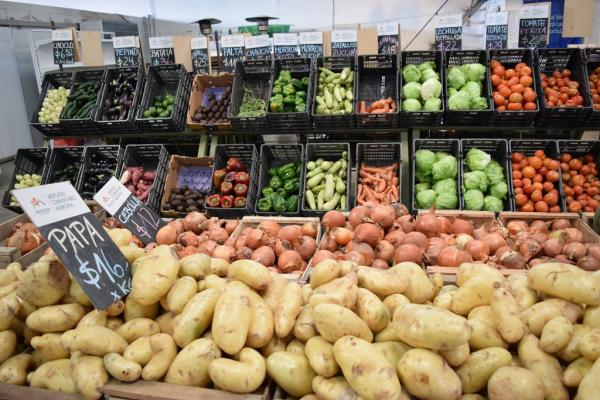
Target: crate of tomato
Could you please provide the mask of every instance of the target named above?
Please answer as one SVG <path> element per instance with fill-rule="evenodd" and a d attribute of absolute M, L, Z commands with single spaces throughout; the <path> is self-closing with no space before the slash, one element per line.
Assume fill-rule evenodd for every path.
<path fill-rule="evenodd" d="M 584 124 L 584 126 L 595 127 L 600 127 L 600 48 L 589 48 L 585 50 L 586 62 L 588 81 L 592 105 L 592 109 L 587 119 Z"/>
<path fill-rule="evenodd" d="M 600 141 L 564 140 L 558 141 L 562 176 L 563 189 L 567 210 L 570 212 L 594 212 L 599 205 L 600 197 L 600 181 L 598 178 L 598 166 L 600 162 Z"/>

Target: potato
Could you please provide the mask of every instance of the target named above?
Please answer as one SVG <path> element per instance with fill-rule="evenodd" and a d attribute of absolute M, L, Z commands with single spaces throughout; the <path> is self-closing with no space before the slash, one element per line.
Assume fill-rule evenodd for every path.
<path fill-rule="evenodd" d="M 336 304 L 332 304 L 322 303 L 313 308 L 313 317 L 318 331 L 323 338 L 331 343 L 333 343 L 340 338 L 347 335 L 352 335 L 371 342 L 373 339 L 373 335 L 365 322 L 351 310 Z"/>
<path fill-rule="evenodd" d="M 83 395 L 85 399 L 89 399 L 93 400 L 101 398 L 103 395 L 102 388 L 109 378 L 105 368 L 103 358 L 99 357 L 82 355 L 78 351 L 71 356 L 71 372 L 76 384 L 78 391 Z"/>
<path fill-rule="evenodd" d="M 124 323 L 122 319 L 118 318 L 108 318 L 106 322 L 106 327 L 114 331 L 120 327 Z"/>
<path fill-rule="evenodd" d="M 293 335 L 300 340 L 306 342 L 312 337 L 317 335 L 316 326 L 312 314 L 312 309 L 310 305 L 306 305 L 301 308 L 299 315 L 296 320 L 293 331 Z"/>
<path fill-rule="evenodd" d="M 310 281 L 310 286 L 314 289 L 339 277 L 341 268 L 339 264 L 336 260 L 332 260 L 328 259 L 321 262 L 314 267 L 311 272 Z"/>
<path fill-rule="evenodd" d="M 471 328 L 471 335 L 469 339 L 469 344 L 472 349 L 478 350 L 491 347 L 497 347 L 508 348 L 508 345 L 497 330 L 492 311 L 491 310 L 491 306 L 480 306 L 475 308 L 468 314 L 468 321 Z"/>
<path fill-rule="evenodd" d="M 593 362 L 583 357 L 580 357 L 569 364 L 562 374 L 562 382 L 565 386 L 570 387 L 578 387 L 580 384 L 583 378 L 589 371 L 593 365 Z"/>
<path fill-rule="evenodd" d="M 283 291 L 282 297 L 278 307 L 274 313 L 274 321 L 275 333 L 280 337 L 286 337 L 291 332 L 294 327 L 296 318 L 298 315 L 302 306 L 302 291 L 300 286 L 294 282 L 290 282 Z"/>
<path fill-rule="evenodd" d="M 265 379 L 266 371 L 265 359 L 256 350 L 249 348 L 243 348 L 239 354 L 239 361 L 231 359 L 221 358 L 216 359 L 210 362 L 208 369 L 209 376 L 213 383 L 220 388 L 227 391 L 237 393 L 250 393 L 257 389 Z"/>
<path fill-rule="evenodd" d="M 489 379 L 487 387 L 490 400 L 544 400 L 545 395 L 543 383 L 530 371 L 523 368 L 511 366 L 505 366 L 496 370 Z"/>
<path fill-rule="evenodd" d="M 445 360 L 449 365 L 453 367 L 457 367 L 461 365 L 468 359 L 470 352 L 470 347 L 468 342 L 464 344 L 453 349 L 447 350 L 440 350 L 439 353 Z"/>
<path fill-rule="evenodd" d="M 388 308 L 390 319 L 398 307 L 410 303 L 410 301 L 407 297 L 402 294 L 393 294 L 388 296 L 383 300 L 383 304 Z"/>
<path fill-rule="evenodd" d="M 600 328 L 593 328 L 581 337 L 578 343 L 578 348 L 583 357 L 590 360 L 590 361 L 594 361 L 600 357 Z"/>
<path fill-rule="evenodd" d="M 498 285 L 493 290 L 490 302 L 491 309 L 495 324 L 498 331 L 505 341 L 509 343 L 514 343 L 520 340 L 526 332 L 525 326 L 519 317 L 519 307 L 513 295 L 505 288 Z"/>
<path fill-rule="evenodd" d="M 136 259 L 143 257 L 146 253 L 144 249 L 136 246 L 134 245 L 126 245 L 124 246 L 119 246 L 119 249 L 124 256 L 127 260 L 130 265 L 133 265 Z"/>
<path fill-rule="evenodd" d="M 13 331 L 8 330 L 0 332 L 0 363 L 4 361 L 14 354 L 16 348 L 17 340 L 17 336 Z"/>
<path fill-rule="evenodd" d="M 288 343 L 285 349 L 285 351 L 292 352 L 294 352 L 305 355 L 305 344 L 297 339 L 294 339 Z"/>
<path fill-rule="evenodd" d="M 319 304 L 326 303 L 337 304 L 352 309 L 354 306 L 356 301 L 358 288 L 356 274 L 351 273 L 347 275 L 333 280 L 320 286 L 313 290 L 309 300 L 310 305 L 313 309 Z"/>
<path fill-rule="evenodd" d="M 272 339 L 274 332 L 274 318 L 273 313 L 263 298 L 253 291 L 249 291 L 248 293 L 252 310 L 252 318 L 248 330 L 245 347 L 260 348 L 266 346 Z"/>
<path fill-rule="evenodd" d="M 568 344 L 562 349 L 555 354 L 563 360 L 569 362 L 573 361 L 581 356 L 581 353 L 579 349 L 579 343 L 582 337 L 584 337 L 592 328 L 586 325 L 578 324 L 574 324 L 571 338 Z"/>
<path fill-rule="evenodd" d="M 189 301 L 197 292 L 197 282 L 191 277 L 185 276 L 176 280 L 175 284 L 171 288 L 167 294 L 166 299 L 166 310 L 171 311 L 177 314 L 180 314 L 185 306 Z"/>
<path fill-rule="evenodd" d="M 454 293 L 450 309 L 454 313 L 465 316 L 475 307 L 483 305 L 489 305 L 491 300 L 492 294 L 495 287 L 501 284 L 500 280 L 494 279 L 487 276 L 477 276 L 468 280 Z"/>
<path fill-rule="evenodd" d="M 470 328 L 466 318 L 456 315 L 444 309 L 430 306 L 414 304 L 407 304 L 397 309 L 394 314 L 392 325 L 399 338 L 406 343 L 414 347 L 422 347 L 434 350 L 448 350 L 459 346 L 465 343 L 469 340 L 470 332 Z"/>
<path fill-rule="evenodd" d="M 179 265 L 179 261 L 175 253 L 174 249 L 166 245 L 161 245 L 152 250 L 148 255 L 138 258 L 134 263 L 135 271 L 132 278 L 130 297 L 139 304 L 147 306 L 151 305 L 157 302 L 168 293 L 178 276 Z"/>
<path fill-rule="evenodd" d="M 179 275 L 180 277 L 187 276 L 191 277 L 196 280 L 200 280 L 210 273 L 211 259 L 208 255 L 200 253 L 196 253 L 185 257 L 180 260 L 180 266 Z"/>
<path fill-rule="evenodd" d="M 223 291 L 228 282 L 228 280 L 213 274 L 210 275 L 206 276 L 204 280 L 205 284 L 205 289 L 212 288 L 219 290 L 219 291 Z"/>
<path fill-rule="evenodd" d="M 252 310 L 248 293 L 250 290 L 245 284 L 239 281 L 233 281 L 228 283 L 224 291 L 219 297 L 216 303 L 214 314 L 212 321 L 212 332 L 214 339 L 220 348 L 228 354 L 232 355 L 238 353 L 244 346 L 248 333 L 252 318 Z"/>
<path fill-rule="evenodd" d="M 388 296 L 397 293 L 404 293 L 408 288 L 410 284 L 410 279 L 407 275 L 399 274 L 386 270 L 381 270 L 368 267 L 362 266 L 358 268 L 357 276 L 358 278 L 358 285 L 369 290 L 379 296 Z"/>
<path fill-rule="evenodd" d="M 108 234 L 118 247 L 125 246 L 129 245 L 133 236 L 131 232 L 127 229 L 115 228 L 105 229 Z"/>
<path fill-rule="evenodd" d="M 313 290 L 310 286 L 310 284 L 306 284 L 308 283 L 301 285 L 302 293 L 302 299 L 303 305 L 305 305 L 309 303 L 309 300 Z"/>
<path fill-rule="evenodd" d="M 545 325 L 542 331 L 540 339 L 540 348 L 548 353 L 555 353 L 566 347 L 569 343 L 573 334 L 573 327 L 570 321 L 563 316 L 559 316 L 552 319 Z"/>
<path fill-rule="evenodd" d="M 17 318 L 14 318 L 8 330 L 12 331 L 19 337 L 23 337 L 25 332 L 25 329 L 28 329 L 25 324 L 25 322 Z"/>
<path fill-rule="evenodd" d="M 441 356 L 430 350 L 424 349 L 411 349 L 404 354 L 397 365 L 397 371 L 402 383 L 408 392 L 416 397 L 434 400 L 456 400 L 460 399 L 461 393 L 461 382 L 456 374 L 448 365 Z"/>
<path fill-rule="evenodd" d="M 358 396 L 352 389 L 344 377 L 334 377 L 327 379 L 321 376 L 314 376 L 312 383 L 312 389 L 317 396 L 319 400 L 338 400 L 342 399 L 347 400 L 357 400 Z"/>
<path fill-rule="evenodd" d="M 210 383 L 210 378 L 208 374 L 208 370 L 210 362 L 221 357 L 221 351 L 213 340 L 201 338 L 195 340 L 183 348 L 176 356 L 168 370 L 165 380 L 166 383 L 170 383 L 177 384 L 200 387 L 207 387 Z"/>
<path fill-rule="evenodd" d="M 139 338 L 128 345 L 123 354 L 125 358 L 138 364 L 143 367 L 151 360 L 152 356 L 152 350 L 150 344 L 150 336 L 145 336 Z"/>
<path fill-rule="evenodd" d="M 109 353 L 104 356 L 103 360 L 105 368 L 109 374 L 118 380 L 124 382 L 134 382 L 141 376 L 142 368 L 139 364 L 124 357 L 117 353 Z"/>
<path fill-rule="evenodd" d="M 76 393 L 77 389 L 75 381 L 71 371 L 70 363 L 70 359 L 61 359 L 48 362 L 41 365 L 27 377 L 30 386 L 36 388 L 48 389 L 52 390 L 72 393 Z"/>
<path fill-rule="evenodd" d="M 61 338 L 61 343 L 64 348 L 72 352 L 76 351 L 80 351 L 85 354 L 99 356 L 114 352 L 121 353 L 127 348 L 127 341 L 117 333 L 105 327 L 99 326 L 83 326 L 71 331 L 65 332 Z"/>
<path fill-rule="evenodd" d="M 0 383 L 19 385 L 24 385 L 27 380 L 27 371 L 31 364 L 32 355 L 26 353 L 22 353 L 11 357 L 4 361 L 0 366 Z"/>
<path fill-rule="evenodd" d="M 504 366 L 509 366 L 512 361 L 512 356 L 506 349 L 499 347 L 492 347 L 473 352 L 461 366 L 455 370 L 462 384 L 462 389 L 463 393 L 475 393 L 486 387 L 488 381 L 495 371 Z"/>
<path fill-rule="evenodd" d="M 217 258 L 211 258 L 210 270 L 210 274 L 215 275 L 219 277 L 226 277 L 228 273 L 228 271 L 230 264 L 225 260 Z"/>
<path fill-rule="evenodd" d="M 77 326 L 90 325 L 97 325 L 106 326 L 107 320 L 106 312 L 100 310 L 94 309 L 83 316 L 78 323 Z"/>
<path fill-rule="evenodd" d="M 452 285 L 444 286 L 433 300 L 433 305 L 436 307 L 445 309 L 450 310 L 454 296 L 459 287 Z M 450 289 L 445 289 L 448 287 Z"/>
<path fill-rule="evenodd" d="M 152 352 L 152 359 L 146 364 L 142 370 L 142 379 L 149 381 L 156 381 L 161 379 L 167 372 L 177 353 L 177 346 L 171 336 L 163 333 L 159 333 L 149 337 L 149 341 Z"/>
<path fill-rule="evenodd" d="M 532 267 L 528 272 L 528 282 L 532 288 L 545 294 L 557 297 L 574 303 L 592 305 L 600 305 L 600 280 L 591 279 L 591 273 L 581 269 L 573 265 L 558 263 L 543 263 Z"/>
<path fill-rule="evenodd" d="M 256 261 L 244 259 L 235 261 L 229 265 L 228 274 L 229 278 L 233 280 L 238 280 L 243 282 L 250 287 L 256 290 L 263 290 L 267 288 L 271 279 L 268 268 Z"/>
<path fill-rule="evenodd" d="M 274 314 L 279 304 L 281 297 L 282 299 L 283 292 L 287 286 L 288 282 L 286 278 L 276 272 L 270 272 L 271 279 L 267 288 L 263 293 L 262 296 L 265 301 L 271 309 Z"/>
<path fill-rule="evenodd" d="M 38 307 L 51 305 L 59 301 L 68 291 L 70 284 L 70 278 L 66 269 L 56 256 L 44 256 L 30 266 L 24 271 L 20 280 L 17 292 L 18 297 Z"/>
<path fill-rule="evenodd" d="M 266 367 L 269 375 L 284 391 L 290 395 L 299 397 L 312 393 L 312 379 L 316 376 L 315 372 L 311 367 L 308 359 L 305 355 L 286 351 L 278 351 L 269 355 L 266 360 Z"/>
<path fill-rule="evenodd" d="M 57 333 L 47 333 L 40 336 L 33 337 L 31 340 L 31 345 L 40 355 L 45 362 L 61 359 L 68 359 L 70 355 L 69 352 L 64 349 L 61 344 L 61 334 Z"/>
<path fill-rule="evenodd" d="M 24 300 L 17 297 L 16 299 L 19 305 L 19 309 L 16 315 L 17 318 L 24 320 L 34 311 L 38 309 L 39 308 L 29 303 Z M 13 295 L 14 298 L 17 295 Z"/>
<path fill-rule="evenodd" d="M 404 295 L 413 303 L 421 303 L 433 299 L 435 292 L 435 287 L 429 279 L 423 268 L 416 264 L 411 262 L 403 262 L 393 266 L 388 271 L 409 277 L 409 283 L 407 288 L 404 292 Z"/>
<path fill-rule="evenodd" d="M 580 305 L 574 304 L 564 300 L 555 298 L 551 298 L 536 304 L 521 312 L 520 317 L 530 332 L 539 337 L 545 324 L 553 318 L 559 316 L 563 316 L 573 323 L 579 319 L 583 313 L 583 309 Z"/>
<path fill-rule="evenodd" d="M 121 300 L 120 300 L 113 303 L 105 310 L 107 315 L 107 317 L 115 317 L 120 315 L 124 312 L 125 308 L 125 303 Z"/>
<path fill-rule="evenodd" d="M 392 325 L 393 324 L 389 324 L 385 329 L 378 333 L 375 337 L 375 342 L 379 342 L 378 343 L 382 342 L 393 341 L 400 342 L 401 340 Z"/>
<path fill-rule="evenodd" d="M 337 261 L 340 266 L 340 276 L 344 276 L 349 274 L 353 272 L 354 273 L 356 273 L 358 269 L 358 265 L 356 262 L 347 260 L 343 260 L 341 261 Z"/>
<path fill-rule="evenodd" d="M 26 323 L 29 328 L 43 333 L 58 332 L 62 332 L 74 328 L 86 312 L 82 305 L 75 303 L 65 304 L 42 307 L 29 315 L 26 320 Z"/>
<path fill-rule="evenodd" d="M 314 336 L 307 341 L 305 347 L 305 353 L 311 367 L 318 375 L 327 378 L 335 376 L 339 372 L 339 368 L 333 356 L 333 345 L 328 342 L 320 336 Z"/>
<path fill-rule="evenodd" d="M 500 271 L 496 268 L 494 268 L 484 263 L 462 263 L 459 267 L 456 276 L 456 284 L 460 287 L 464 285 L 467 281 L 475 277 L 485 277 L 489 278 L 493 281 L 499 281 L 503 283 L 504 277 Z"/>
<path fill-rule="evenodd" d="M 583 324 L 587 325 L 593 328 L 600 328 L 600 306 L 587 306 L 584 313 Z"/>
<path fill-rule="evenodd" d="M 0 286 L 4 287 L 5 286 L 18 281 L 17 276 L 12 270 L 6 269 L 0 269 Z"/>
<path fill-rule="evenodd" d="M 560 364 L 556 358 L 546 353 L 540 349 L 538 338 L 531 334 L 526 334 L 521 340 L 518 347 L 518 354 L 523 366 L 529 370 L 542 382 L 545 392 L 545 399 L 550 400 L 568 400 L 569 396 L 567 391 L 561 382 L 562 371 Z"/>
<path fill-rule="evenodd" d="M 356 304 L 356 313 L 367 325 L 371 331 L 375 333 L 379 332 L 388 326 L 391 318 L 388 309 L 378 297 L 367 289 L 359 288 Z"/>
<path fill-rule="evenodd" d="M 138 318 L 129 321 L 125 323 L 115 331 L 120 335 L 129 343 L 131 343 L 141 337 L 146 336 L 150 336 L 156 334 L 160 332 L 160 328 L 158 324 L 154 321 L 150 319 L 146 318 Z"/>
<path fill-rule="evenodd" d="M 220 291 L 216 289 L 207 289 L 194 295 L 186 305 L 181 313 L 174 318 L 172 323 L 173 337 L 179 347 L 183 348 L 193 341 L 201 336 L 204 331 L 208 328 L 213 318 L 217 301 L 221 295 Z"/>
<path fill-rule="evenodd" d="M 267 345 L 260 349 L 260 353 L 266 358 L 271 354 L 278 351 L 286 351 L 287 344 L 289 340 L 286 338 L 280 338 L 274 335 L 271 340 Z"/>
<path fill-rule="evenodd" d="M 597 400 L 599 395 L 598 387 L 598 383 L 600 380 L 600 361 L 596 360 L 592 367 L 589 371 L 583 378 L 579 386 L 575 400 Z"/>
<path fill-rule="evenodd" d="M 505 282 L 506 286 L 509 291 L 513 296 L 519 307 L 520 311 L 522 311 L 530 307 L 537 302 L 537 292 L 529 286 L 526 275 L 516 274 L 512 274 L 506 278 Z"/>
<path fill-rule="evenodd" d="M 410 349 L 410 346 L 406 345 L 405 343 L 393 341 L 386 341 L 380 342 L 373 343 L 373 346 L 383 354 L 390 363 L 393 366 L 397 365 L 404 353 Z"/>
<path fill-rule="evenodd" d="M 17 290 L 19 283 L 20 282 L 16 281 L 3 286 L 0 286 L 0 298 L 1 298 Z"/>
<path fill-rule="evenodd" d="M 344 376 L 352 388 L 358 395 L 367 399 L 395 399 L 401 396 L 401 387 L 400 382 L 394 368 L 385 357 L 382 352 L 377 350 L 372 344 L 360 338 L 351 336 L 345 336 L 334 343 L 333 350 L 335 359 L 342 371 Z"/>

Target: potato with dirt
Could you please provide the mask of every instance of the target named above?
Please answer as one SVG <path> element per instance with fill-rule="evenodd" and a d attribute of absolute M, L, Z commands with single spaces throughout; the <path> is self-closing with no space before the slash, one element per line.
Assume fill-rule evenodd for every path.
<path fill-rule="evenodd" d="M 27 317 L 26 322 L 27 326 L 31 329 L 44 333 L 59 332 L 63 332 L 76 327 L 81 318 L 85 315 L 86 311 L 84 307 L 77 303 L 73 303 L 69 304 L 64 304 L 48 306 L 43 307 L 33 312 Z"/>
<path fill-rule="evenodd" d="M 210 362 L 208 372 L 211 380 L 215 385 L 224 390 L 235 393 L 250 393 L 258 389 L 265 379 L 266 371 L 266 365 L 263 356 L 255 350 L 250 348 L 244 348 L 239 352 L 239 356 L 237 360 L 222 358 L 218 358 Z"/>
<path fill-rule="evenodd" d="M 577 304 L 596 305 L 600 305 L 600 280 L 592 279 L 592 273 L 573 265 L 560 263 L 544 263 L 533 266 L 528 272 L 528 282 L 532 288 L 542 293 L 569 301 Z"/>
<path fill-rule="evenodd" d="M 544 387 L 539 379 L 530 371 L 524 368 L 509 366 L 504 366 L 495 371 L 488 381 L 487 387 L 488 395 L 490 400 L 543 400 L 545 396 Z"/>
<path fill-rule="evenodd" d="M 177 279 L 179 268 L 179 261 L 173 248 L 166 245 L 161 245 L 153 249 L 150 253 L 145 256 L 138 258 L 134 263 L 135 272 L 133 273 L 130 296 L 133 300 L 142 305 L 147 306 L 158 302 L 161 298 L 167 294 Z"/>
<path fill-rule="evenodd" d="M 373 340 L 373 334 L 365 322 L 357 315 L 352 311 L 346 308 L 336 304 L 328 304 L 324 303 L 318 305 L 313 309 L 312 314 L 317 330 L 324 339 L 331 343 L 335 343 L 339 339 L 344 336 L 349 335 L 355 336 L 370 342 Z"/>
<path fill-rule="evenodd" d="M 42 257 L 23 272 L 17 291 L 18 297 L 37 307 L 52 305 L 56 303 L 68 292 L 70 284 L 70 278 L 66 269 L 56 256 L 50 255 Z"/>
<path fill-rule="evenodd" d="M 221 351 L 213 340 L 201 338 L 193 341 L 183 348 L 176 356 L 169 368 L 164 382 L 169 383 L 200 387 L 206 387 L 210 382 L 208 371 L 209 366 L 212 361 L 221 357 Z"/>

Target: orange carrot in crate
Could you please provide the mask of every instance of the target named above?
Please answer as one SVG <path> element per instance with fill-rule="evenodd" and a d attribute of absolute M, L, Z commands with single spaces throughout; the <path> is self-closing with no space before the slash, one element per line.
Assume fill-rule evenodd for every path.
<path fill-rule="evenodd" d="M 359 178 L 357 196 L 357 201 L 359 205 L 369 202 L 373 202 L 387 204 L 391 204 L 399 201 L 398 188 L 398 184 L 399 180 L 397 174 L 398 164 L 394 163 L 390 165 L 380 167 L 368 166 L 361 162 L 359 170 Z"/>

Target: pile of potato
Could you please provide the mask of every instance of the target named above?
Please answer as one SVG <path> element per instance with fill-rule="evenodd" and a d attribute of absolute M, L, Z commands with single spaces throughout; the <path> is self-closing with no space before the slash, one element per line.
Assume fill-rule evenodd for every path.
<path fill-rule="evenodd" d="M 455 399 L 517 400 L 568 399 L 571 392 L 579 400 L 598 399 L 600 371 L 600 275 L 567 264 L 547 263 L 533 266 L 527 275 L 504 276 L 496 269 L 479 262 L 460 265 L 456 285 L 444 285 L 440 274 L 429 277 L 416 263 L 404 262 L 385 270 L 359 266 L 350 261 L 324 260 L 313 268 L 309 284 L 291 282 L 253 260 L 239 260 L 232 263 L 197 253 L 179 260 L 173 248 L 164 244 L 149 251 L 130 245 L 131 233 L 115 228 L 109 232 L 133 266 L 132 291 L 125 301 L 115 303 L 105 311 L 93 310 L 89 299 L 54 255 L 46 255 L 23 272 L 15 263 L 0 273 L 0 382 L 79 393 L 87 399 L 101 398 L 103 385 L 112 377 L 127 383 L 138 379 L 204 387 L 214 387 L 237 393 L 251 393 L 260 388 L 268 374 L 289 396 L 310 399 Z M 33 353 L 23 351 L 30 345 Z"/>

